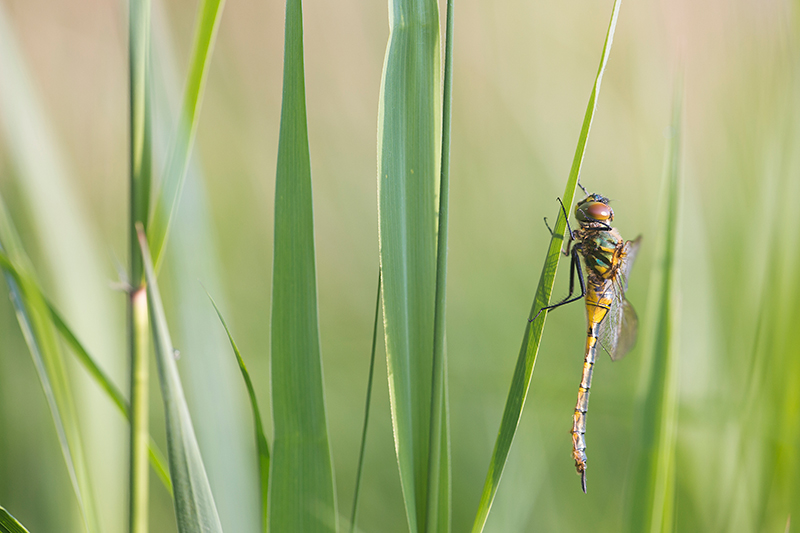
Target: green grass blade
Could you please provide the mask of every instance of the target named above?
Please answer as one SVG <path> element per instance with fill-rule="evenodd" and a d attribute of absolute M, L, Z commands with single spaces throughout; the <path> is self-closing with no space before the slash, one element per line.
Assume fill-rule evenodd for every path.
<path fill-rule="evenodd" d="M 260 500 L 262 508 L 262 530 L 267 531 L 267 502 L 270 460 L 269 444 L 266 438 L 253 384 L 243 359 L 228 327 L 214 299 L 207 293 L 210 300 L 224 328 L 229 340 L 246 386 L 253 413 L 260 480 Z"/>
<path fill-rule="evenodd" d="M 54 326 L 64 340 L 95 381 L 127 420 L 130 421 L 130 406 L 120 390 L 92 356 L 88 352 L 54 307 L 44 296 L 38 284 L 30 287 L 36 290 L 47 306 Z M 172 488 L 164 456 L 151 436 L 149 446 L 149 453 L 151 465 L 167 490 L 171 492 Z M 0 250 L 0 266 L 13 278 L 17 285 L 21 284 L 22 277 L 15 266 L 4 252 Z"/>
<path fill-rule="evenodd" d="M 86 463 L 76 410 L 68 376 L 54 326 L 50 319 L 49 309 L 37 289 L 38 285 L 33 275 L 33 271 L 6 210 L 4 202 L 0 198 L 0 250 L 4 250 L 17 266 L 17 279 L 6 270 L 6 280 L 10 289 L 12 303 L 15 309 L 20 327 L 27 343 L 52 415 L 61 448 L 87 531 L 91 533 L 99 532 L 100 528 Z"/>
<path fill-rule="evenodd" d="M 173 482 L 175 509 L 178 528 L 181 533 L 208 532 L 221 532 L 222 528 L 194 432 L 190 414 L 185 399 L 157 283 L 145 236 L 140 230 L 139 236 L 146 276 L 149 308 L 165 414 L 171 478 Z"/>
<path fill-rule="evenodd" d="M 473 527 L 473 533 L 477 533 L 483 530 L 497 490 L 514 436 L 520 420 L 537 355 L 547 313 L 540 313 L 538 318 L 526 327 L 520 352 L 513 376 L 501 423 Z M 603 75 L 609 58 L 619 12 L 621 0 L 615 0 L 597 75 L 591 92 L 571 169 L 562 200 L 565 206 L 572 206 L 585 151 L 586 144 L 595 112 Z M 566 229 L 566 220 L 559 206 L 557 220 L 542 271 L 529 318 L 533 318 L 540 308 L 549 305 Z"/>
<path fill-rule="evenodd" d="M 370 359 L 367 388 L 365 403 L 365 410 L 359 454 L 350 522 L 350 533 L 355 533 L 356 529 L 356 523 L 363 467 L 366 449 L 366 440 L 371 402 L 376 352 L 381 298 L 381 272 L 379 267 L 378 272 L 378 278 L 376 302 L 374 317 L 372 345 Z"/>
<path fill-rule="evenodd" d="M 449 440 L 449 429 L 446 412 L 445 331 L 449 201 L 450 142 L 452 111 L 453 27 L 453 0 L 447 0 L 446 19 L 442 113 L 442 126 L 436 268 L 434 323 L 434 336 L 432 360 L 432 380 L 427 473 L 426 532 L 450 532 L 451 502 Z"/>
<path fill-rule="evenodd" d="M 208 68 L 224 6 L 224 0 L 203 0 L 196 23 L 190 67 L 184 92 L 182 106 L 177 124 L 177 129 L 166 167 L 161 189 L 158 195 L 148 230 L 155 267 L 159 269 L 170 225 L 177 207 L 189 163 L 198 123 L 200 109 L 207 78 Z"/>
<path fill-rule="evenodd" d="M 0 505 L 0 533 L 28 533 L 28 530 L 18 521 L 4 508 Z"/>
<path fill-rule="evenodd" d="M 665 171 L 660 224 L 663 233 L 658 237 L 657 258 L 651 278 L 650 294 L 654 295 L 648 306 L 648 319 L 645 332 L 649 353 L 643 365 L 643 383 L 645 387 L 639 410 L 638 440 L 635 445 L 633 479 L 630 502 L 629 530 L 633 532 L 670 532 L 674 530 L 675 458 L 675 444 L 677 433 L 678 375 L 679 368 L 677 319 L 678 311 L 677 251 L 680 191 L 680 162 L 682 95 L 680 91 L 676 94 L 672 122 L 672 133 Z"/>
<path fill-rule="evenodd" d="M 426 521 L 428 452 L 430 427 L 433 331 L 436 273 L 436 201 L 440 137 L 440 86 L 438 18 L 438 4 L 431 0 L 402 0 L 390 2 L 390 34 L 384 65 L 379 107 L 379 231 L 385 335 L 392 419 L 401 483 L 409 527 L 412 533 L 425 529 Z"/>
<path fill-rule="evenodd" d="M 306 112 L 303 48 L 302 5 L 300 0 L 287 0 L 286 6 L 283 92 L 276 178 L 271 339 L 271 369 L 274 436 L 269 499 L 269 530 L 274 531 L 336 531 L 338 519 L 323 384 L 318 317 L 312 191 Z"/>

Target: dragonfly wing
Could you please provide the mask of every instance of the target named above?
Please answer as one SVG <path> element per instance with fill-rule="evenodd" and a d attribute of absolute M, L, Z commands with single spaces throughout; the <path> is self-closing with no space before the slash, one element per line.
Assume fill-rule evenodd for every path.
<path fill-rule="evenodd" d="M 620 267 L 618 276 L 613 280 L 614 296 L 611 307 L 605 319 L 600 326 L 599 337 L 601 344 L 612 360 L 616 361 L 623 358 L 635 344 L 638 331 L 638 318 L 633 307 L 625 297 L 625 290 L 627 286 L 627 275 L 630 271 L 630 267 L 638 250 L 640 237 L 633 241 L 627 241 L 626 246 L 626 254 Z"/>
<path fill-rule="evenodd" d="M 613 361 L 621 359 L 628 353 L 636 343 L 638 332 L 638 317 L 633 307 L 627 299 L 622 299 L 622 313 L 616 347 L 614 352 L 610 354 Z"/>
<path fill-rule="evenodd" d="M 623 294 L 627 291 L 629 274 L 632 266 L 638 253 L 641 243 L 642 236 L 641 235 L 632 241 L 626 241 L 621 265 L 619 271 L 619 275 L 622 280 L 621 286 Z"/>

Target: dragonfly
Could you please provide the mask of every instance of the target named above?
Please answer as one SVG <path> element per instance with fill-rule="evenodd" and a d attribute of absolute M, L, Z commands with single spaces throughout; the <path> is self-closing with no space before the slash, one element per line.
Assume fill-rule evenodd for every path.
<path fill-rule="evenodd" d="M 569 225 L 569 218 L 562 202 L 561 207 L 567 222 L 569 240 L 564 254 L 571 257 L 570 268 L 569 294 L 558 303 L 541 308 L 532 321 L 542 313 L 584 298 L 588 323 L 583 370 L 574 412 L 571 432 L 573 445 L 573 457 L 577 471 L 581 476 L 582 491 L 586 493 L 586 475 L 587 463 L 585 433 L 589 396 L 598 344 L 608 353 L 613 361 L 620 360 L 635 344 L 638 327 L 638 319 L 634 308 L 625 297 L 631 267 L 640 247 L 641 235 L 632 241 L 624 240 L 616 229 L 611 226 L 614 216 L 609 199 L 597 193 L 590 194 L 579 184 L 586 197 L 575 205 L 575 216 L 581 227 L 573 232 Z M 574 296 L 576 278 L 580 288 L 580 295 Z"/>

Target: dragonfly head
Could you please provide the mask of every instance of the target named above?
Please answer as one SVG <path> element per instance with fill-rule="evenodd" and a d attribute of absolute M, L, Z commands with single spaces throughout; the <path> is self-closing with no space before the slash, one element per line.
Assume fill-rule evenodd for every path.
<path fill-rule="evenodd" d="M 614 214 L 612 209 L 609 205 L 609 199 L 598 194 L 592 193 L 576 204 L 575 215 L 581 226 L 586 226 L 590 227 L 599 225 L 608 228 L 608 223 L 612 222 Z"/>

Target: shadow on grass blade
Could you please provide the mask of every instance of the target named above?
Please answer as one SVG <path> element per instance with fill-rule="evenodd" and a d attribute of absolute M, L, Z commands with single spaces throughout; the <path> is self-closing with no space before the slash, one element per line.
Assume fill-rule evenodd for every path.
<path fill-rule="evenodd" d="M 508 396 L 472 531 L 476 533 L 483 531 L 503 472 L 524 405 L 536 359 L 547 313 L 541 313 L 525 329 L 522 345 L 512 379 Z M 595 112 L 603 75 L 608 61 L 618 18 L 621 0 L 615 0 L 596 78 L 591 92 L 571 169 L 562 199 L 565 206 L 572 206 L 585 151 L 586 144 Z M 529 318 L 532 319 L 541 308 L 549 305 L 557 268 L 560 261 L 567 221 L 559 205 L 557 220 L 542 271 Z"/>
<path fill-rule="evenodd" d="M 216 507 L 195 435 L 191 418 L 185 399 L 156 279 L 145 236 L 140 225 L 137 229 L 144 265 L 152 330 L 165 413 L 170 471 L 173 484 L 175 511 L 180 533 L 192 533 L 196 532 L 221 533 L 222 529 Z"/>

